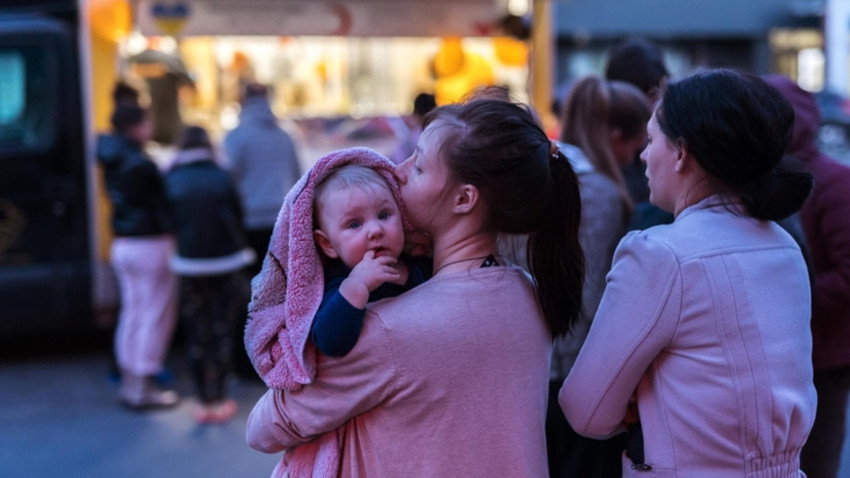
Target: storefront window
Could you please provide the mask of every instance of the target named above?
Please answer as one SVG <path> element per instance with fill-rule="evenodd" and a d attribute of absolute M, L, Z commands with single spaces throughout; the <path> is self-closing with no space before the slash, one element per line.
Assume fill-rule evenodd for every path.
<path fill-rule="evenodd" d="M 369 146 L 389 155 L 409 128 L 404 117 L 412 112 L 414 99 L 421 92 L 434 94 L 440 104 L 458 100 L 478 86 L 489 85 L 507 86 L 516 101 L 528 102 L 528 47 L 524 42 L 487 37 L 448 38 L 436 37 L 366 37 L 310 36 L 289 37 L 232 35 L 183 37 L 169 54 L 179 55 L 194 83 L 192 90 L 181 93 L 181 112 L 184 122 L 205 125 L 216 138 L 238 125 L 240 94 L 246 83 L 255 81 L 269 86 L 271 107 L 280 119 L 300 136 L 310 158 L 331 149 L 354 145 Z"/>
<path fill-rule="evenodd" d="M 810 91 L 819 91 L 823 88 L 825 76 L 825 61 L 823 51 L 823 34 L 815 29 L 772 29 L 769 35 L 769 42 L 772 54 L 772 70 L 777 73 L 785 75 L 797 81 L 804 88 Z"/>
<path fill-rule="evenodd" d="M 269 85 L 274 92 L 273 107 L 277 113 L 289 116 L 302 117 L 403 115 L 411 111 L 413 98 L 420 92 L 433 92 L 451 82 L 457 82 L 461 88 L 481 84 L 507 85 L 518 99 L 526 100 L 527 64 L 504 64 L 492 38 L 466 38 L 462 40 L 462 57 L 452 79 L 434 70 L 434 58 L 441 50 L 444 40 L 440 38 L 258 37 L 244 36 L 223 36 L 212 39 L 212 50 L 217 71 L 197 71 L 198 80 L 219 81 L 217 104 L 223 108 L 238 102 L 239 88 L 247 81 L 258 81 Z M 190 70 L 203 64 L 208 69 L 210 63 L 183 55 Z M 490 75 L 479 75 L 484 70 Z"/>

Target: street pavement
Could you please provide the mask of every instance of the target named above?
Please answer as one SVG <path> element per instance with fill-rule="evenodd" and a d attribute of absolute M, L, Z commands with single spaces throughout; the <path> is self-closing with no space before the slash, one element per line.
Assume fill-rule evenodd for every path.
<path fill-rule="evenodd" d="M 121 407 L 116 399 L 117 383 L 110 379 L 111 359 L 108 342 L 95 346 L 73 347 L 62 352 L 30 351 L 22 358 L 9 358 L 5 352 L 0 363 L 0 478 L 37 478 L 59 476 L 70 478 L 215 478 L 268 477 L 280 456 L 261 454 L 247 446 L 244 438 L 247 415 L 265 388 L 259 380 L 235 381 L 231 387 L 231 395 L 239 404 L 239 415 L 229 423 L 216 425 L 199 425 L 192 419 L 192 387 L 181 351 L 172 352 L 168 365 L 172 378 L 169 384 L 185 397 L 178 406 L 168 410 L 136 412 Z"/>
<path fill-rule="evenodd" d="M 29 344 L 12 350 L 0 343 L 0 478 L 37 478 L 57 476 L 68 478 L 267 478 L 281 456 L 263 454 L 250 449 L 244 441 L 245 422 L 252 406 L 266 389 L 258 380 L 233 381 L 230 394 L 239 404 L 239 413 L 233 421 L 218 425 L 199 425 L 192 419 L 192 389 L 181 350 L 175 350 L 167 363 L 172 376 L 170 385 L 185 397 L 177 407 L 160 411 L 134 412 L 120 406 L 116 398 L 117 384 L 110 379 L 111 355 L 108 340 L 100 339 L 91 344 L 71 337 L 61 347 L 54 344 Z M 850 441 L 844 447 L 840 477 L 850 477 Z"/>

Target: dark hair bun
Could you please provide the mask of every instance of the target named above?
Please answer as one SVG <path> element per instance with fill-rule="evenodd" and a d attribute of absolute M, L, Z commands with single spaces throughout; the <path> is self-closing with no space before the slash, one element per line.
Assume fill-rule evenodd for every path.
<path fill-rule="evenodd" d="M 709 69 L 668 84 L 656 116 L 660 127 L 666 137 L 672 140 L 684 139 L 689 151 L 704 170 L 739 195 L 751 214 L 756 218 L 768 220 L 784 219 L 800 209 L 813 188 L 813 177 L 798 163 L 787 157 L 787 150 L 792 134 L 795 116 L 792 106 L 781 93 L 757 76 L 741 71 L 729 69 Z"/>
<path fill-rule="evenodd" d="M 741 197 L 744 204 L 753 216 L 760 219 L 777 221 L 786 218 L 799 210 L 812 191 L 814 183 L 814 177 L 803 169 L 799 163 L 788 158 L 783 158 L 776 167 L 744 189 Z"/>

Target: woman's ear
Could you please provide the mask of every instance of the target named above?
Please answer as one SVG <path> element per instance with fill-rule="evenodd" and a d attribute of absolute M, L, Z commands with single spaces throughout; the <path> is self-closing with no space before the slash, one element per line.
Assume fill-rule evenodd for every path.
<path fill-rule="evenodd" d="M 476 186 L 469 184 L 465 184 L 458 186 L 458 187 L 455 193 L 455 199 L 454 206 L 455 212 L 462 214 L 468 213 L 475 209 L 480 199 L 480 192 Z"/>
<path fill-rule="evenodd" d="M 679 138 L 676 142 L 677 155 L 677 159 L 675 165 L 675 172 L 682 172 L 685 168 L 687 166 L 687 162 L 694 159 L 690 157 L 687 146 L 687 142 L 683 138 Z"/>
<path fill-rule="evenodd" d="M 332 245 L 330 240 L 326 234 L 322 231 L 317 228 L 314 232 L 314 237 L 319 247 L 322 251 L 326 255 L 330 258 L 335 259 L 339 257 L 336 251 Z"/>

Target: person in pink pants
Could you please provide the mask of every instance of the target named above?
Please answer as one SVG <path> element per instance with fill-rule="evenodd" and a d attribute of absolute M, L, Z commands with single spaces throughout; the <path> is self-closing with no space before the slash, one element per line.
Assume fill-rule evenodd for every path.
<path fill-rule="evenodd" d="M 120 401 L 131 408 L 160 407 L 174 405 L 178 400 L 176 393 L 159 389 L 152 377 L 160 372 L 171 341 L 176 319 L 176 279 L 169 269 L 168 260 L 174 247 L 170 221 L 161 175 L 157 167 L 144 153 L 143 144 L 151 138 L 152 126 L 143 109 L 133 104 L 118 104 L 112 116 L 113 133 L 98 137 L 97 157 L 103 168 L 105 183 L 113 208 L 111 224 L 115 237 L 112 247 L 112 262 L 121 290 L 121 309 L 115 337 L 115 353 L 121 372 Z"/>

